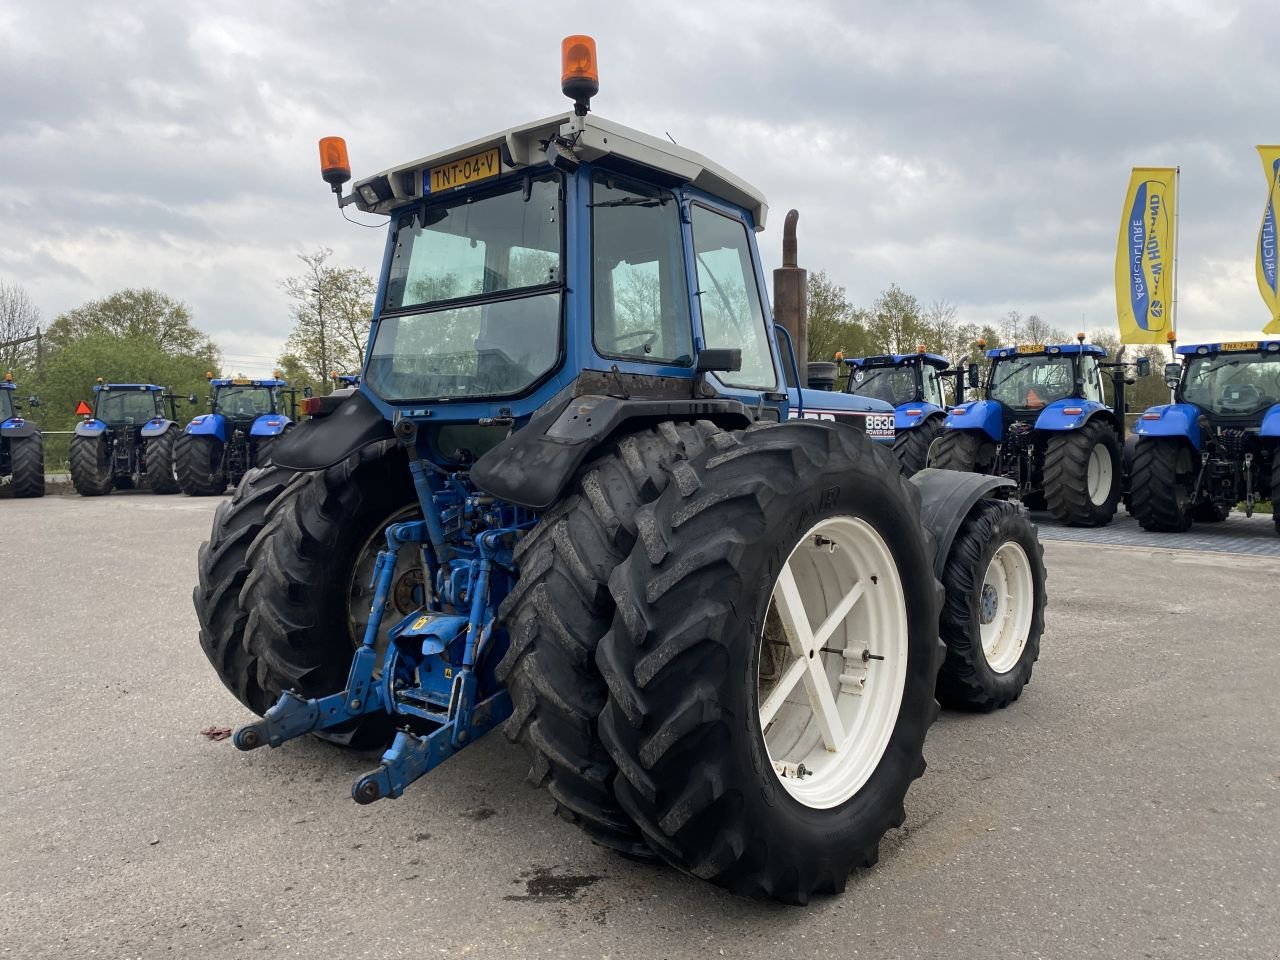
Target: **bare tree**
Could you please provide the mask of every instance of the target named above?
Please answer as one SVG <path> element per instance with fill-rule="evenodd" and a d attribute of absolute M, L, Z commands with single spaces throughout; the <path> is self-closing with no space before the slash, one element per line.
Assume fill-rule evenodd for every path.
<path fill-rule="evenodd" d="M 291 308 L 295 326 L 286 342 L 285 351 L 315 383 L 326 385 L 332 391 L 331 370 L 350 371 L 360 369 L 371 323 L 373 300 L 376 288 L 372 277 L 364 270 L 329 266 L 327 262 L 334 252 L 326 247 L 298 256 L 306 268 L 302 274 L 285 279 L 281 285 L 294 302 Z"/>
<path fill-rule="evenodd" d="M 10 285 L 0 281 L 0 375 L 9 370 L 28 370 L 35 366 L 37 346 L 36 340 L 41 314 L 22 286 Z"/>

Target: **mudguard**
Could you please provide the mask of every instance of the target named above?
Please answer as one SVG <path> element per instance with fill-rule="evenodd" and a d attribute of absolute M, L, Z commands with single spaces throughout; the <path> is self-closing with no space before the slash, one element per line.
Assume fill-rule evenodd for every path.
<path fill-rule="evenodd" d="M 1260 430 L 1260 436 L 1271 438 L 1280 438 L 1280 404 L 1276 404 L 1268 409 L 1263 418 Z"/>
<path fill-rule="evenodd" d="M 281 435 L 292 422 L 285 414 L 267 414 L 259 417 L 255 420 L 250 430 L 250 437 L 271 437 Z"/>
<path fill-rule="evenodd" d="M 744 428 L 753 421 L 749 409 L 739 401 L 725 399 L 691 400 L 626 399 L 596 395 L 584 395 L 546 404 L 526 425 L 480 457 L 472 467 L 470 478 L 483 491 L 508 502 L 535 510 L 544 510 L 557 501 L 585 458 L 625 423 L 640 425 L 668 420 L 708 419 L 730 428 Z"/>
<path fill-rule="evenodd" d="M 17 439 L 36 435 L 39 431 L 36 424 L 21 417 L 13 417 L 0 424 L 0 434 L 6 438 Z"/>
<path fill-rule="evenodd" d="M 1176 403 L 1157 406 L 1150 408 L 1141 415 L 1133 427 L 1133 432 L 1140 437 L 1180 437 L 1188 440 L 1197 451 L 1201 447 L 1201 432 L 1199 422 L 1200 410 L 1195 405 Z"/>
<path fill-rule="evenodd" d="M 368 445 L 382 441 L 395 440 L 392 425 L 363 394 L 352 390 L 327 416 L 306 420 L 282 436 L 272 450 L 272 460 L 277 465 L 300 471 L 314 471 L 331 467 Z"/>
<path fill-rule="evenodd" d="M 925 468 L 912 476 L 908 481 L 918 488 L 921 499 L 921 522 L 934 540 L 934 574 L 941 580 L 952 543 L 961 526 L 974 504 L 983 499 L 1006 499 L 1017 490 L 1015 482 L 1007 478 L 956 471 Z"/>
<path fill-rule="evenodd" d="M 226 422 L 225 417 L 220 414 L 203 414 L 195 417 L 186 426 L 184 432 L 194 436 L 213 436 L 225 444 L 227 437 Z"/>
<path fill-rule="evenodd" d="M 89 437 L 95 437 L 100 436 L 108 430 L 108 425 L 103 421 L 92 418 L 81 421 L 76 425 L 74 433 L 76 436 Z"/>
<path fill-rule="evenodd" d="M 1093 400 L 1068 398 L 1050 403 L 1039 415 L 1035 425 L 1035 429 L 1056 432 L 1074 431 L 1081 428 L 1092 419 L 1100 416 L 1109 422 L 1113 428 L 1119 430 L 1119 424 L 1113 411 L 1102 403 Z M 1069 409 L 1079 413 L 1067 413 Z"/>
<path fill-rule="evenodd" d="M 897 433 L 914 428 L 924 423 L 934 416 L 945 416 L 945 411 L 933 404 L 922 402 L 899 405 L 895 410 L 895 429 Z"/>
<path fill-rule="evenodd" d="M 987 400 L 974 400 L 951 407 L 944 422 L 944 429 L 973 430 L 982 430 L 995 442 L 999 443 L 1002 439 L 1003 423 L 1002 407 L 999 402 Z"/>
<path fill-rule="evenodd" d="M 162 435 L 172 427 L 176 427 L 176 422 L 162 418 L 153 418 L 145 423 L 140 430 L 140 436 L 143 438 L 152 438 Z"/>

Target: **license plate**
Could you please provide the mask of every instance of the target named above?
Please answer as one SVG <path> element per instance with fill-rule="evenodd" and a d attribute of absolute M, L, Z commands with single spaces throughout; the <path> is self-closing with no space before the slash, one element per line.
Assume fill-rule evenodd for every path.
<path fill-rule="evenodd" d="M 1222 351 L 1256 351 L 1259 347 L 1259 341 L 1238 341 L 1236 342 L 1224 342 L 1221 346 Z"/>
<path fill-rule="evenodd" d="M 1021 354 L 1037 354 L 1045 352 L 1045 345 L 1041 344 L 1027 344 L 1018 346 L 1018 352 Z"/>
<path fill-rule="evenodd" d="M 499 150 L 495 148 L 478 154 L 452 161 L 430 169 L 427 174 L 423 192 L 434 193 L 466 185 L 498 176 L 501 171 Z"/>

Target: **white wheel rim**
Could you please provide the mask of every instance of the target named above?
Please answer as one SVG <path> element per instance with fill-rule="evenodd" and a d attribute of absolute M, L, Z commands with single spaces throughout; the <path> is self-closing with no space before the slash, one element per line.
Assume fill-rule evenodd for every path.
<path fill-rule="evenodd" d="M 908 657 L 908 626 L 904 591 L 894 558 L 878 532 L 862 519 L 839 515 L 814 524 L 793 549 L 775 584 L 758 651 L 757 701 L 760 729 L 776 776 L 791 796 L 808 808 L 827 809 L 840 805 L 859 791 L 877 769 L 896 726 L 904 691 Z"/>
<path fill-rule="evenodd" d="M 415 503 L 398 510 L 381 523 L 367 539 L 359 552 L 348 587 L 348 626 L 353 647 L 359 647 L 362 643 L 367 625 L 372 614 L 371 605 L 376 590 L 371 583 L 378 553 L 386 546 L 385 531 L 391 524 L 420 518 L 421 512 Z M 422 600 L 421 595 L 418 558 L 416 550 L 406 548 L 399 550 L 391 588 L 386 603 L 375 646 L 377 653 L 377 670 L 380 672 L 383 656 L 389 643 L 389 631 L 404 617 L 418 609 Z M 416 584 L 420 588 L 414 593 Z"/>
<path fill-rule="evenodd" d="M 1029 560 L 1023 547 L 1015 541 L 1005 541 L 997 550 L 987 568 L 980 593 L 979 614 L 983 652 L 990 669 L 997 674 L 1008 673 L 1018 662 L 1027 644 L 1032 618 L 1034 585 Z"/>
<path fill-rule="evenodd" d="M 1106 503 L 1110 495 L 1113 479 L 1113 467 L 1109 451 L 1104 444 L 1099 443 L 1094 446 L 1091 452 L 1087 468 L 1087 489 L 1091 502 L 1095 505 L 1100 506 Z"/>

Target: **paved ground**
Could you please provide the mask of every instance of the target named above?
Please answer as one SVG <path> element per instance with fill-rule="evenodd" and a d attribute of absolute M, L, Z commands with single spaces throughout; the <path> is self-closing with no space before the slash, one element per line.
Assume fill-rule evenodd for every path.
<path fill-rule="evenodd" d="M 1280 559 L 1049 542 L 1051 606 L 1044 655 L 1024 699 L 991 717 L 943 714 L 926 747 L 931 769 L 908 796 L 908 823 L 885 841 L 880 866 L 852 878 L 847 894 L 800 909 L 742 901 L 670 871 L 632 864 L 600 850 L 550 814 L 548 798 L 522 784 L 523 755 L 496 735 L 452 760 L 399 800 L 361 808 L 347 799 L 350 782 L 375 761 L 308 740 L 246 756 L 198 734 L 207 725 L 236 725 L 247 716 L 217 682 L 197 646 L 189 596 L 196 550 L 215 502 L 122 493 L 108 498 L 0 502 L 0 651 L 0 957 L 233 957 L 660 957 L 1275 958 L 1280 937 L 1280 729 L 1274 710 L 1280 663 L 1274 596 Z"/>
<path fill-rule="evenodd" d="M 1241 512 L 1234 512 L 1224 521 L 1212 524 L 1196 523 L 1185 533 L 1150 533 L 1141 529 L 1136 520 L 1121 509 L 1110 524 L 1101 528 L 1074 528 L 1057 525 L 1048 513 L 1038 513 L 1034 515 L 1041 528 L 1042 540 L 1060 540 L 1099 544 L 1123 545 L 1166 550 L 1185 550 L 1273 557 L 1280 557 L 1280 536 L 1277 536 L 1272 515 L 1255 513 L 1254 517 L 1247 517 Z"/>

